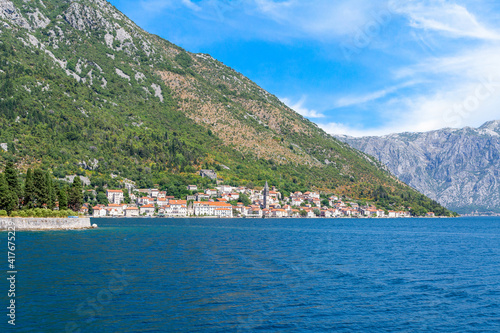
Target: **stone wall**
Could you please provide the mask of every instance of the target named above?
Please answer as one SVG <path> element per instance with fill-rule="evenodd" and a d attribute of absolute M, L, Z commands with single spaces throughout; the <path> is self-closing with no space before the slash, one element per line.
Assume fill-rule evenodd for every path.
<path fill-rule="evenodd" d="M 90 218 L 0 218 L 0 231 L 8 230 L 8 227 L 11 226 L 11 222 L 13 221 L 15 225 L 15 230 L 56 230 L 79 229 L 91 228 Z"/>

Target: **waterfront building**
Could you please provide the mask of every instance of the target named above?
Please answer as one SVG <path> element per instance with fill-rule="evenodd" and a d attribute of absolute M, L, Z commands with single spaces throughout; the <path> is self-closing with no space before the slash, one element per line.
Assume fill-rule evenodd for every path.
<path fill-rule="evenodd" d="M 107 190 L 106 193 L 108 199 L 108 203 L 113 204 L 120 204 L 123 202 L 124 198 L 124 194 L 122 190 Z"/>

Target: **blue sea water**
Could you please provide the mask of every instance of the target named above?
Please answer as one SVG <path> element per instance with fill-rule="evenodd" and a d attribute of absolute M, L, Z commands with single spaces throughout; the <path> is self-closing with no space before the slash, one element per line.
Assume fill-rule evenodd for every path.
<path fill-rule="evenodd" d="M 7 325 L 8 285 L 5 281 L 0 287 L 3 312 L 0 331 L 33 332 L 500 332 L 500 218 L 459 218 L 455 219 L 230 219 L 92 219 L 100 226 L 97 230 L 75 231 L 17 232 L 16 328 Z M 0 243 L 7 272 L 7 233 L 1 232 Z"/>

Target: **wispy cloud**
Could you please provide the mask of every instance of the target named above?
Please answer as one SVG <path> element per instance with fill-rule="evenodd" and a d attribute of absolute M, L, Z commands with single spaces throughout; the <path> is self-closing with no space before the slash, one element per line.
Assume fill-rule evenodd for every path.
<path fill-rule="evenodd" d="M 200 7 L 194 3 L 190 0 L 182 0 L 182 3 L 187 7 L 192 10 L 196 11 L 200 11 L 201 9 L 201 7 Z"/>
<path fill-rule="evenodd" d="M 167 9 L 171 10 L 180 8 L 181 7 L 185 7 L 189 9 L 197 12 L 202 10 L 202 7 L 196 4 L 190 0 L 183 0 L 179 1 L 173 0 L 141 0 L 137 2 L 139 3 L 141 9 L 145 10 L 148 14 L 155 13 L 158 15 L 160 15 L 162 11 Z"/>
<path fill-rule="evenodd" d="M 246 37 L 273 40 L 280 39 L 311 38 L 325 40 L 352 33 L 369 20 L 374 9 L 380 7 L 380 3 L 367 0 L 334 1 L 326 0 L 318 0 L 313 3 L 296 0 L 279 1 L 267 0 L 201 0 L 197 1 L 191 0 L 140 0 L 141 7 L 149 12 L 158 12 L 167 8 L 178 8 L 182 5 L 192 10 L 198 14 L 200 19 L 210 22 L 224 22 L 226 29 L 225 34 L 232 32 L 234 36 L 240 36 L 243 30 Z"/>
<path fill-rule="evenodd" d="M 362 0 L 341 1 L 319 0 L 315 1 L 314 5 L 308 2 L 292 0 L 281 2 L 277 2 L 270 0 L 255 0 L 257 7 L 261 14 L 281 24 L 288 29 L 302 36 L 307 35 L 311 37 L 318 37 L 322 39 L 332 37 L 351 34 L 370 19 L 371 12 L 380 5 L 372 1 Z"/>
<path fill-rule="evenodd" d="M 410 21 L 410 25 L 414 28 L 427 30 L 431 30 L 443 33 L 450 37 L 468 37 L 489 40 L 500 40 L 500 34 L 496 29 L 489 28 L 478 22 L 477 18 L 471 13 L 465 7 L 452 2 L 443 0 L 433 1 L 417 1 L 413 0 L 400 3 L 394 5 L 395 11 L 408 17 Z"/>
<path fill-rule="evenodd" d="M 345 107 L 363 104 L 377 100 L 385 97 L 399 90 L 413 85 L 417 83 L 416 81 L 410 81 L 405 83 L 387 88 L 385 89 L 376 91 L 368 94 L 355 96 L 349 96 L 343 97 L 337 100 L 335 104 L 335 108 Z"/>
<path fill-rule="evenodd" d="M 290 99 L 286 98 L 280 98 L 281 101 L 293 110 L 305 117 L 308 118 L 323 118 L 326 116 L 325 115 L 315 110 L 306 108 L 304 105 L 307 99 L 304 95 L 299 101 L 294 103 Z"/>

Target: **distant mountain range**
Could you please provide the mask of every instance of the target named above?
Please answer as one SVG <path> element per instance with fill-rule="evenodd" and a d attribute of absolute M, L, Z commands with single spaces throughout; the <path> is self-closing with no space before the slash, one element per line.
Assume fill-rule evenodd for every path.
<path fill-rule="evenodd" d="M 479 128 L 445 129 L 422 133 L 407 133 L 395 134 L 379 137 L 368 137 L 356 138 L 345 136 L 336 137 L 355 148 L 375 157 L 389 168 L 399 179 L 439 202 L 448 208 L 463 214 L 478 212 L 483 214 L 500 213 L 500 120 L 487 122 Z"/>

